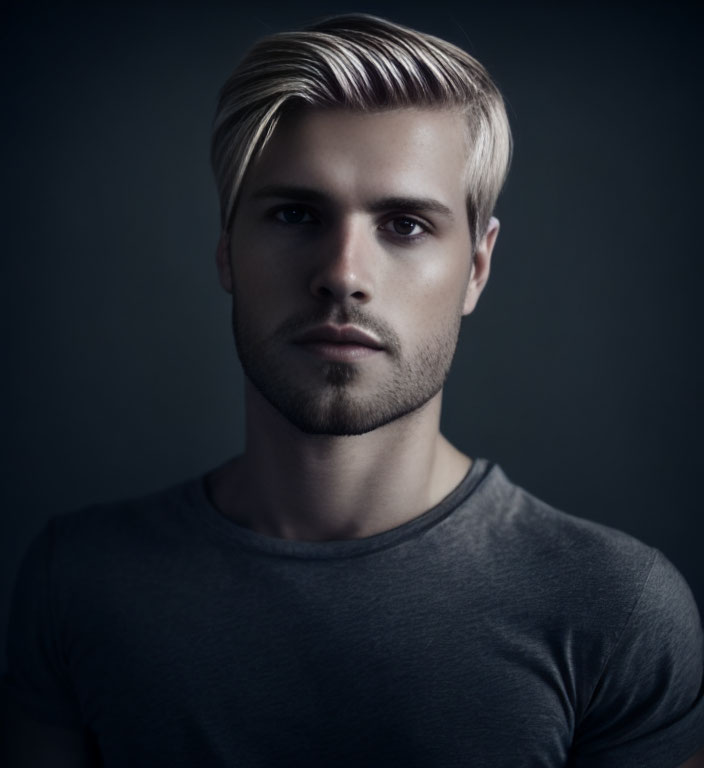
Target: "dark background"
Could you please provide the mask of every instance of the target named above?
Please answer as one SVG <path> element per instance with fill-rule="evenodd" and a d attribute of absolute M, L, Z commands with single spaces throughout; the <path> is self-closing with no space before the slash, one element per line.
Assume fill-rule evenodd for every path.
<path fill-rule="evenodd" d="M 1 522 L 0 623 L 5 626 L 11 587 L 24 548 L 50 515 L 87 504 L 142 493 L 203 472 L 242 449 L 242 378 L 230 336 L 229 299 L 219 288 L 213 261 L 218 231 L 217 202 L 208 162 L 209 131 L 218 89 L 248 44 L 264 33 L 300 25 L 328 12 L 374 12 L 462 44 L 489 68 L 505 94 L 515 136 L 515 159 L 498 211 L 502 226 L 489 285 L 475 314 L 467 319 L 446 395 L 443 429 L 465 452 L 498 460 L 512 479 L 559 508 L 624 530 L 663 550 L 687 578 L 701 607 L 704 603 L 700 477 L 703 435 L 699 341 L 702 285 L 701 34 L 693 6 L 679 4 L 631 6 L 439 3 L 284 4 L 264 1 L 242 7 L 229 3 L 113 5 L 90 7 L 68 3 L 12 5 L 1 33 L 2 309 L 6 312 L 3 387 L 5 450 Z"/>

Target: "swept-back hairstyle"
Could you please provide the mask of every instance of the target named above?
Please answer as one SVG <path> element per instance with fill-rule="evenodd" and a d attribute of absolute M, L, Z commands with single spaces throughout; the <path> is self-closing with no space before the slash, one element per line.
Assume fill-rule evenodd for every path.
<path fill-rule="evenodd" d="M 229 230 L 246 170 L 265 146 L 283 113 L 300 106 L 344 108 L 370 112 L 404 107 L 443 108 L 459 111 L 465 118 L 468 131 L 467 202 L 472 241 L 475 246 L 485 232 L 509 166 L 512 146 L 510 128 L 501 94 L 482 65 L 462 49 L 446 41 L 370 15 L 356 14 L 330 17 L 301 31 L 278 33 L 260 39 L 243 58 L 221 90 L 213 127 L 211 158 L 219 194 L 223 232 Z"/>

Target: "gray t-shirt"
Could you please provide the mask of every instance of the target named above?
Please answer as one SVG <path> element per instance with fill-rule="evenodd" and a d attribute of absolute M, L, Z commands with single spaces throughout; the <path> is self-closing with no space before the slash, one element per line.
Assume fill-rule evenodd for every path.
<path fill-rule="evenodd" d="M 202 479 L 138 500 L 97 507 L 55 517 L 31 546 L 18 577 L 9 636 L 9 664 L 5 684 L 21 708 L 43 722 L 90 728 L 97 737 L 106 767 L 240 766 L 246 768 L 294 766 L 396 766 L 425 768 L 553 766 L 675 768 L 704 743 L 703 642 L 699 615 L 689 589 L 674 567 L 657 551 L 620 532 L 558 512 L 509 482 L 499 467 L 478 459 L 462 483 L 438 506 L 393 530 L 363 539 L 327 542 L 290 541 L 258 534 L 235 524 L 210 505 Z"/>

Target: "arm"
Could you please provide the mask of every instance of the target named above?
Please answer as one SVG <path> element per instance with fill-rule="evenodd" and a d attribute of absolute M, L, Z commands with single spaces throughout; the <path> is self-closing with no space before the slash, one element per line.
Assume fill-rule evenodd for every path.
<path fill-rule="evenodd" d="M 51 602 L 51 537 L 48 527 L 31 545 L 22 563 L 16 584 L 8 631 L 8 670 L 0 681 L 0 766 L 11 768 L 89 768 L 101 765 L 99 752 L 90 731 L 81 725 L 77 702 L 69 680 L 63 655 L 54 626 Z"/>
<path fill-rule="evenodd" d="M 702 749 L 704 734 L 704 647 L 701 624 L 694 599 L 683 578 L 662 555 L 657 554 L 635 606 L 609 657 L 580 724 L 574 757 L 577 768 L 618 768 L 622 766 L 704 768 Z"/>

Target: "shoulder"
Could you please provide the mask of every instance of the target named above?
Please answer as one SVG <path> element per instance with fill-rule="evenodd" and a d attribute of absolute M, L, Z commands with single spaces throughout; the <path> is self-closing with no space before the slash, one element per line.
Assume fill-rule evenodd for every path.
<path fill-rule="evenodd" d="M 656 645 L 662 641 L 656 634 L 676 632 L 687 651 L 701 654 L 701 626 L 696 604 L 686 581 L 668 559 L 658 550 L 619 530 L 557 510 L 508 480 L 500 468 L 493 466 L 478 493 L 479 514 L 476 509 L 470 517 L 480 529 L 484 548 L 484 559 L 494 571 L 505 574 L 511 593 L 520 592 L 521 601 L 528 603 L 535 615 L 547 619 L 559 608 L 560 620 L 584 638 L 591 638 L 599 647 L 599 655 L 604 665 L 626 633 L 644 629 L 648 637 L 636 638 L 639 648 L 650 642 Z"/>
<path fill-rule="evenodd" d="M 625 532 L 562 511 L 539 499 L 523 488 L 511 482 L 498 465 L 492 465 L 478 491 L 479 514 L 472 514 L 473 521 L 496 546 L 495 556 L 515 559 L 524 564 L 527 576 L 555 582 L 559 575 L 561 584 L 565 585 L 565 579 L 583 590 L 615 589 L 614 598 L 620 592 L 632 594 L 641 590 L 659 557 L 658 551 Z"/>
<path fill-rule="evenodd" d="M 100 581 L 103 574 L 120 574 L 132 567 L 138 568 L 188 544 L 193 534 L 192 527 L 196 523 L 191 511 L 190 495 L 197 481 L 191 480 L 159 491 L 116 501 L 92 505 L 52 516 L 40 532 L 36 535 L 25 556 L 23 571 L 44 571 L 53 589 L 70 592 L 77 588 L 85 589 L 88 582 Z"/>
<path fill-rule="evenodd" d="M 190 506 L 197 480 L 190 480 L 149 493 L 102 503 L 94 504 L 52 516 L 48 522 L 47 528 L 56 542 L 90 540 L 92 544 L 98 539 L 119 536 L 142 536 L 151 531 L 173 528 L 180 522 Z"/>

